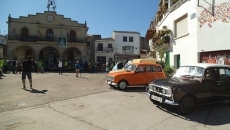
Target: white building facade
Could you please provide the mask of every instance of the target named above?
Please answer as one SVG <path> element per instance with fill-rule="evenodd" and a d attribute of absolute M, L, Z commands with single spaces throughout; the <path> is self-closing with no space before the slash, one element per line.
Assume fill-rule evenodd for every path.
<path fill-rule="evenodd" d="M 140 34 L 139 32 L 123 31 L 113 31 L 112 33 L 112 37 L 115 41 L 115 52 L 114 56 L 115 62 L 119 61 L 128 60 L 139 58 L 140 58 Z"/>
<path fill-rule="evenodd" d="M 171 30 L 170 37 L 169 47 L 165 51 L 164 60 L 168 60 L 170 66 L 174 66 L 174 68 L 178 68 L 181 65 L 191 63 L 207 62 L 211 63 L 228 64 L 230 65 L 230 46 L 229 39 L 228 35 L 230 34 L 230 0 L 220 0 L 216 1 L 212 0 L 179 0 L 172 5 L 172 0 L 161 0 L 162 5 L 167 5 L 167 10 L 164 14 L 162 19 L 155 23 L 156 32 L 166 26 Z M 152 39 L 150 39 L 151 44 Z"/>
<path fill-rule="evenodd" d="M 95 42 L 95 62 L 106 63 L 108 61 L 114 61 L 115 47 L 115 43 L 114 39 L 110 38 L 103 38 L 105 39 L 97 40 Z"/>

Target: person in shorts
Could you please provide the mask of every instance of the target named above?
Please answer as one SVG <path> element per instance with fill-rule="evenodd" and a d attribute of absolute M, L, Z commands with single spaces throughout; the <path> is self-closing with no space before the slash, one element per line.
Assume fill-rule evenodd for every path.
<path fill-rule="evenodd" d="M 81 67 L 79 61 L 77 61 L 75 65 L 76 75 L 76 77 L 79 77 L 80 69 Z"/>
<path fill-rule="evenodd" d="M 22 64 L 22 77 L 23 89 L 26 89 L 25 81 L 26 77 L 26 75 L 29 80 L 30 88 L 33 89 L 32 86 L 32 73 L 31 75 L 32 68 L 32 57 L 30 56 L 28 56 L 26 62 L 25 60 Z"/>

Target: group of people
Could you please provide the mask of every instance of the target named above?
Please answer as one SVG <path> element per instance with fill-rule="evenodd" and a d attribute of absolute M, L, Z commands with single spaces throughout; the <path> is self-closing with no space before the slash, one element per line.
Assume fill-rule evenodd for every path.
<path fill-rule="evenodd" d="M 23 60 L 18 60 L 20 59 L 14 60 L 9 60 L 0 58 L 0 67 L 3 73 L 10 73 L 17 74 L 17 73 L 21 74 L 22 70 L 22 64 Z M 32 64 L 32 72 L 37 73 L 44 73 L 44 62 L 41 60 L 37 61 L 31 60 Z"/>

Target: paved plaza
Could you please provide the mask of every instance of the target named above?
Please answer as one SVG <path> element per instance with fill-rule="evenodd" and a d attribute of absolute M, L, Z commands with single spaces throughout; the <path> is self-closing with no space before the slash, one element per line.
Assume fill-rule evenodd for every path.
<path fill-rule="evenodd" d="M 0 81 L 0 130 L 84 130 L 160 130 L 164 130 L 168 129 L 173 130 L 215 130 L 217 129 L 226 130 L 230 128 L 230 105 L 226 103 L 219 103 L 211 105 L 203 106 L 198 107 L 191 115 L 184 116 L 178 115 L 174 107 L 166 106 L 168 105 L 158 106 L 153 104 L 146 95 L 145 88 L 129 88 L 124 91 L 115 90 L 111 88 L 105 83 L 106 75 L 105 73 L 82 73 L 81 78 L 76 78 L 74 73 L 64 73 L 60 75 L 53 73 L 33 74 L 33 84 L 34 90 L 29 89 L 29 84 L 27 80 L 27 90 L 22 90 L 21 75 L 19 74 L 6 74 Z"/>

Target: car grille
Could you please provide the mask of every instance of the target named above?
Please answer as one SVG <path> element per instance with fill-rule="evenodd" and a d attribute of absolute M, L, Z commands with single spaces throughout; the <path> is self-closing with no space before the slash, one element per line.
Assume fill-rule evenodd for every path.
<path fill-rule="evenodd" d="M 149 84 L 149 90 L 155 93 L 156 94 L 168 97 L 171 97 L 171 93 L 170 95 L 166 93 L 166 88 L 162 87 L 163 86 L 158 86 L 153 84 Z M 163 93 L 164 90 L 165 93 Z"/>

